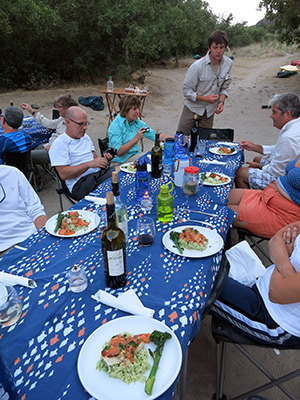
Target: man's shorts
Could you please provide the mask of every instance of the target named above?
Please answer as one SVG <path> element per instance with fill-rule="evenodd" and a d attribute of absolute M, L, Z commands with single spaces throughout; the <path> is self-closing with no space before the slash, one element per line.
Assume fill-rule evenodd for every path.
<path fill-rule="evenodd" d="M 257 168 L 249 168 L 248 171 L 248 180 L 250 188 L 250 189 L 263 190 L 273 181 L 277 180 L 277 177 Z"/>
<path fill-rule="evenodd" d="M 198 115 L 193 112 L 186 106 L 184 106 L 180 119 L 177 130 L 182 132 L 186 135 L 190 135 L 191 131 L 191 130 L 194 126 L 195 119 L 195 115 L 197 115 L 197 119 L 199 122 L 199 126 L 207 128 L 213 128 L 214 113 L 211 117 L 207 117 L 206 112 L 201 116 Z"/>

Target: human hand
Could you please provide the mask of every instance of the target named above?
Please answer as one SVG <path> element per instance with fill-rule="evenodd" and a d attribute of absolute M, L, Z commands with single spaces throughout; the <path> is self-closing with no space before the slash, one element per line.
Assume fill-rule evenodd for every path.
<path fill-rule="evenodd" d="M 89 163 L 89 167 L 94 168 L 99 168 L 103 169 L 107 167 L 109 162 L 112 157 L 110 154 L 104 154 L 104 156 L 102 157 L 97 157 L 90 161 Z"/>
<path fill-rule="evenodd" d="M 249 165 L 249 168 L 253 168 L 262 169 L 262 164 L 252 161 L 249 161 L 245 163 Z"/>
<path fill-rule="evenodd" d="M 211 103 L 209 104 L 213 104 L 217 102 L 219 98 L 219 95 L 209 95 L 207 96 L 206 97 L 206 102 Z"/>
<path fill-rule="evenodd" d="M 223 110 L 224 108 L 224 104 L 223 102 L 219 102 L 218 105 L 217 109 L 215 111 L 216 114 L 220 114 Z"/>
<path fill-rule="evenodd" d="M 46 145 L 45 147 L 44 145 L 44 149 L 48 151 L 50 150 L 50 145 Z"/>
<path fill-rule="evenodd" d="M 289 257 L 291 255 L 294 248 L 294 244 L 296 239 L 298 235 L 298 229 L 295 225 L 292 230 L 289 226 L 283 234 L 283 239 L 288 252 Z"/>
<path fill-rule="evenodd" d="M 146 131 L 145 127 L 141 127 L 138 131 L 135 137 L 136 137 L 137 141 L 142 140 L 140 139 L 144 138 L 144 135 Z"/>
<path fill-rule="evenodd" d="M 254 149 L 256 145 L 252 142 L 245 140 L 240 142 L 240 147 L 241 145 L 242 149 L 250 151 L 254 151 Z"/>
<path fill-rule="evenodd" d="M 20 106 L 20 108 L 24 110 L 24 109 L 31 113 L 33 112 L 33 110 L 30 105 L 26 103 L 22 103 Z"/>

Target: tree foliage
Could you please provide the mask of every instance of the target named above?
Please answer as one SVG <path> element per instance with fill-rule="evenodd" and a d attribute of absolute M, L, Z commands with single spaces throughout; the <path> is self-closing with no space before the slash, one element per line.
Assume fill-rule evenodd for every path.
<path fill-rule="evenodd" d="M 281 40 L 288 43 L 300 43 L 300 4 L 299 0 L 262 0 L 260 3 L 260 8 L 266 8 L 266 18 L 274 23 L 274 29 L 280 33 Z"/>
<path fill-rule="evenodd" d="M 0 87 L 5 88 L 23 87 L 34 89 L 45 84 L 64 82 L 92 82 L 111 74 L 128 79 L 134 71 L 144 67 L 148 63 L 173 57 L 177 60 L 179 56 L 197 52 L 203 55 L 207 49 L 207 39 L 210 33 L 218 28 L 227 30 L 232 45 L 237 46 L 248 44 L 251 39 L 251 35 L 243 24 L 232 25 L 232 17 L 219 21 L 210 9 L 207 2 L 199 0 L 130 0 L 123 1 L 113 0 L 48 0 L 2 0 L 0 14 L 0 31 L 2 42 L 2 49 Z"/>

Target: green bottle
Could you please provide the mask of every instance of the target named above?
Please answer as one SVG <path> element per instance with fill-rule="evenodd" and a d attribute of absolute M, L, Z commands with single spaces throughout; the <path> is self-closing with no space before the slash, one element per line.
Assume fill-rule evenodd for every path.
<path fill-rule="evenodd" d="M 173 189 L 174 186 L 172 182 L 168 182 L 170 183 L 160 186 L 160 194 L 156 197 L 157 203 L 157 217 L 159 221 L 164 222 L 170 222 L 173 218 L 173 197 L 170 193 Z"/>

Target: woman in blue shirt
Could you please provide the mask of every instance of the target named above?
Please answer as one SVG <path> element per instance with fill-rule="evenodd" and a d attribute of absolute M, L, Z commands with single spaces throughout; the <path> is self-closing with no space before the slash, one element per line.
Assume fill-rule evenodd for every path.
<path fill-rule="evenodd" d="M 117 155 L 113 161 L 119 163 L 124 163 L 131 157 L 141 152 L 137 143 L 145 137 L 155 142 L 155 131 L 147 126 L 148 125 L 139 118 L 140 112 L 140 101 L 138 97 L 134 96 L 124 96 L 120 101 L 119 105 L 120 111 L 119 113 L 110 125 L 108 130 L 109 146 L 115 148 L 117 151 Z M 169 136 L 164 134 L 160 134 L 160 140 L 163 141 Z"/>

